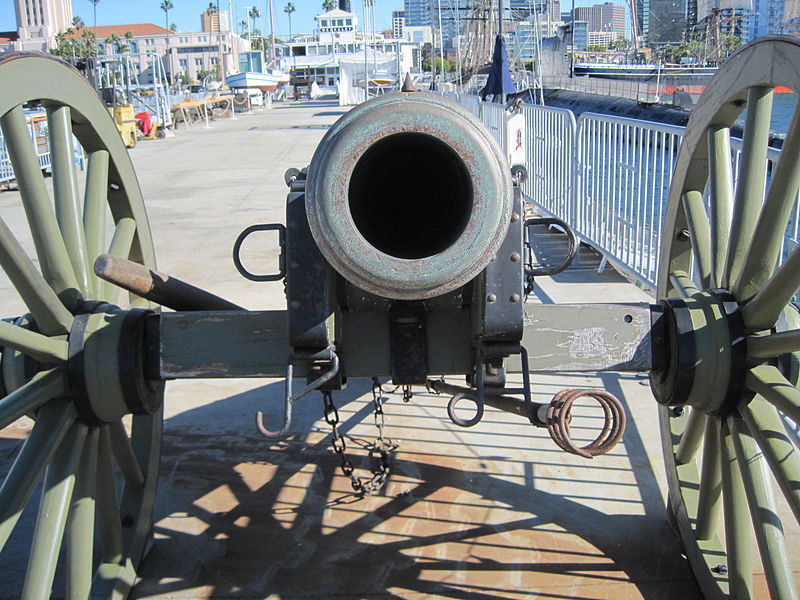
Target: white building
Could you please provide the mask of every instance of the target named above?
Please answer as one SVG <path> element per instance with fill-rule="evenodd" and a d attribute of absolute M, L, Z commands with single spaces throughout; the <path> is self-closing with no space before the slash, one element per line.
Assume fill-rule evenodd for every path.
<path fill-rule="evenodd" d="M 175 81 L 178 75 L 197 81 L 202 72 L 214 71 L 222 58 L 223 64 L 223 76 L 239 72 L 239 54 L 250 49 L 249 43 L 234 32 L 174 32 L 152 23 L 107 26 L 99 26 L 94 29 L 97 38 L 99 55 L 114 54 L 119 50 L 107 41 L 115 34 L 121 38 L 119 42 L 127 46 L 126 52 L 134 56 L 134 62 L 139 66 L 141 83 L 150 83 L 149 65 L 151 61 L 147 54 L 160 56 L 170 80 Z M 132 37 L 126 39 L 128 32 Z M 220 53 L 220 37 L 222 48 Z M 74 34 L 80 36 L 80 31 Z"/>
<path fill-rule="evenodd" d="M 71 27 L 73 16 L 71 0 L 14 0 L 17 25 L 16 39 L 12 40 L 12 36 L 6 36 L 9 43 L 13 42 L 13 50 L 30 50 L 47 51 L 55 45 L 55 35 Z"/>

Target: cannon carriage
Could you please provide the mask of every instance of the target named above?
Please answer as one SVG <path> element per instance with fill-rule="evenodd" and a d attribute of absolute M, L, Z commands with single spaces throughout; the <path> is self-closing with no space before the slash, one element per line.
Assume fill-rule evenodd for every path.
<path fill-rule="evenodd" d="M 798 120 L 793 120 L 777 168 L 766 169 L 771 91 L 781 84 L 796 90 L 800 44 L 786 38 L 756 43 L 733 57 L 695 110 L 679 157 L 666 218 L 657 303 L 547 306 L 524 305 L 523 204 L 502 153 L 476 119 L 444 98 L 408 91 L 366 103 L 348 113 L 326 135 L 306 170 L 290 173 L 283 257 L 276 274 L 249 277 L 286 280 L 286 311 L 250 311 L 158 273 L 143 202 L 130 162 L 110 119 L 84 80 L 57 61 L 42 56 L 12 55 L 0 62 L 0 79 L 15 83 L 0 90 L 0 122 L 19 185 L 37 261 L 23 249 L 22 234 L 0 226 L 0 264 L 26 306 L 0 326 L 4 399 L 0 400 L 0 427 L 28 414 L 36 422 L 0 490 L 0 544 L 12 543 L 14 526 L 40 480 L 44 481 L 24 596 L 48 596 L 63 544 L 68 597 L 127 594 L 151 534 L 165 381 L 178 378 L 286 377 L 283 423 L 257 422 L 264 435 L 274 439 L 290 431 L 293 404 L 317 390 L 326 398 L 326 415 L 335 418 L 334 392 L 355 377 L 391 378 L 398 386 L 437 385 L 451 397 L 448 411 L 456 424 L 479 427 L 483 404 L 500 406 L 539 426 L 550 425 L 567 448 L 580 452 L 568 438 L 569 405 L 562 396 L 550 409 L 532 402 L 526 376 L 529 371 L 648 371 L 661 414 L 672 513 L 697 578 L 707 597 L 751 596 L 754 538 L 772 598 L 793 598 L 797 591 L 783 532 L 795 527 L 800 504 L 796 445 L 785 425 L 798 422 L 797 361 L 799 316 L 793 300 L 799 286 L 796 252 L 782 256 L 782 238 L 798 192 Z M 47 109 L 53 165 L 53 199 L 47 192 L 25 130 L 22 105 L 35 100 Z M 386 190 L 378 176 L 387 166 L 413 158 L 417 176 Z M 587 328 L 604 336 L 603 352 L 576 361 L 571 343 Z M 746 109 L 742 157 L 735 178 L 730 159 L 729 125 Z M 84 185 L 79 185 L 72 160 L 72 134 L 89 156 Z M 620 427 L 619 408 L 609 399 L 607 425 Z M 459 386 L 429 381 L 439 375 L 467 377 Z M 389 474 L 385 469 L 363 491 L 378 488 Z M 510 372 L 524 375 L 521 388 L 507 383 Z M 473 404 L 475 412 L 465 419 L 457 404 Z M 62 81 L 45 92 L 41 81 Z M 120 287 L 129 290 L 129 302 L 121 302 Z"/>

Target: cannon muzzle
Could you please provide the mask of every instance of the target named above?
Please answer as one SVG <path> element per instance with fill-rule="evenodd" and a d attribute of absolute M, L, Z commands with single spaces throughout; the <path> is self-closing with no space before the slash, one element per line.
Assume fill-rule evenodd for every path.
<path fill-rule="evenodd" d="M 310 230 L 325 259 L 346 280 L 361 289 L 384 298 L 407 300 L 427 299 L 454 291 L 476 277 L 496 254 L 507 233 L 511 219 L 513 190 L 508 164 L 497 143 L 474 116 L 456 104 L 438 95 L 414 92 L 388 95 L 365 103 L 350 111 L 331 128 L 320 144 L 309 166 L 306 187 L 306 211 Z"/>

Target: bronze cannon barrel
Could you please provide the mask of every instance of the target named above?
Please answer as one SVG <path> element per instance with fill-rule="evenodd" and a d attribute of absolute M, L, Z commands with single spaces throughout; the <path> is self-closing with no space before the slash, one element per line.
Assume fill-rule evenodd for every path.
<path fill-rule="evenodd" d="M 498 144 L 477 118 L 447 98 L 428 93 L 412 92 L 392 94 L 371 100 L 348 112 L 327 132 L 310 163 L 306 188 L 306 211 L 311 232 L 325 258 L 339 274 L 355 286 L 384 298 L 416 300 L 439 296 L 463 286 L 481 272 L 498 251 L 510 225 L 513 190 L 508 164 Z"/>

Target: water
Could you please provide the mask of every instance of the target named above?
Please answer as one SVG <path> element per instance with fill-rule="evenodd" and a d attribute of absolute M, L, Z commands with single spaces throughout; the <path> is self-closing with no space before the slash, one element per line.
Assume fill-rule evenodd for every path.
<path fill-rule="evenodd" d="M 797 104 L 798 96 L 796 93 L 775 93 L 773 100 L 773 108 L 771 125 L 771 129 L 776 132 L 785 134 L 788 129 L 791 118 Z"/>

